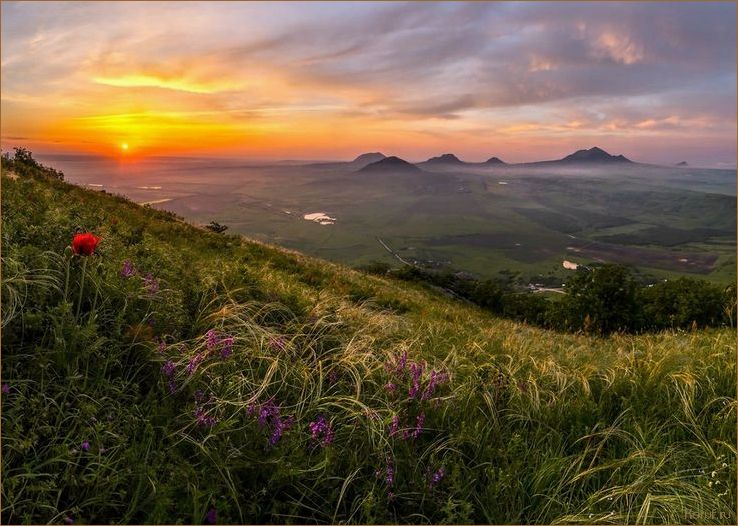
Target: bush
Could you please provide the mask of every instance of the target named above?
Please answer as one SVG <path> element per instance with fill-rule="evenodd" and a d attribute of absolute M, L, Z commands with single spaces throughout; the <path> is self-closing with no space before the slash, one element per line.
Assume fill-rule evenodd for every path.
<path fill-rule="evenodd" d="M 501 309 L 501 313 L 506 317 L 516 320 L 540 326 L 548 326 L 549 311 L 556 307 L 555 305 L 540 294 L 528 293 L 521 293 L 517 294 L 507 294 L 500 299 Z"/>
<path fill-rule="evenodd" d="M 206 225 L 206 228 L 216 233 L 221 233 L 225 232 L 228 228 L 228 226 L 224 225 L 222 225 L 219 223 L 215 221 L 211 221 L 209 225 Z"/>
<path fill-rule="evenodd" d="M 391 265 L 385 262 L 377 261 L 371 261 L 371 262 L 358 266 L 356 269 L 367 273 L 380 276 L 384 276 L 388 274 L 392 268 Z"/>
<path fill-rule="evenodd" d="M 63 172 L 50 167 L 45 166 L 37 162 L 33 157 L 31 152 L 24 148 L 19 148 L 14 148 L 15 153 L 12 160 L 8 152 L 3 153 L 0 159 L 3 168 L 12 170 L 21 176 L 28 177 L 48 177 L 61 180 L 65 178 Z"/>
<path fill-rule="evenodd" d="M 725 322 L 725 314 L 726 296 L 723 288 L 703 280 L 697 280 L 685 278 L 680 278 L 676 280 L 660 282 L 641 289 L 638 295 L 638 300 L 643 311 L 643 325 L 645 329 L 686 328 L 695 324 L 701 327 L 715 326 Z"/>

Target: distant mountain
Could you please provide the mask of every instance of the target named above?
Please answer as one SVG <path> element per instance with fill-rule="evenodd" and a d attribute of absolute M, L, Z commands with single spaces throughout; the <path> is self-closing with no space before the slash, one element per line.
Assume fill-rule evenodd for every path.
<path fill-rule="evenodd" d="M 465 162 L 452 153 L 446 153 L 419 163 L 413 164 L 395 156 L 388 157 L 380 152 L 373 152 L 363 153 L 350 162 L 326 162 L 307 165 L 311 167 L 334 170 L 363 171 L 364 168 L 370 168 L 370 171 L 380 170 L 409 171 L 417 172 L 426 167 L 432 172 L 444 172 L 464 168 L 500 166 L 517 167 L 531 167 L 612 164 L 629 164 L 640 165 L 622 155 L 612 155 L 601 148 L 595 146 L 589 149 L 581 149 L 561 159 L 509 164 L 497 157 L 492 157 L 482 163 L 475 163 Z M 682 167 L 688 166 L 685 160 L 675 165 Z"/>
<path fill-rule="evenodd" d="M 687 162 L 686 161 L 682 161 L 675 164 L 677 165 L 674 166 L 685 167 L 689 166 Z"/>
<path fill-rule="evenodd" d="M 331 170 L 346 170 L 346 169 L 355 171 L 368 165 L 386 158 L 386 156 L 379 152 L 372 152 L 359 155 L 353 161 L 327 161 L 316 163 L 311 163 L 306 166 L 313 168 L 317 168 Z"/>
<path fill-rule="evenodd" d="M 419 164 L 457 164 L 461 165 L 466 164 L 453 154 L 449 153 L 441 155 L 437 157 L 433 157 L 424 162 Z"/>
<path fill-rule="evenodd" d="M 386 158 L 384 154 L 380 152 L 372 152 L 368 153 L 365 153 L 358 156 L 352 161 L 349 163 L 357 168 L 361 168 L 366 166 L 372 163 L 380 161 Z"/>
<path fill-rule="evenodd" d="M 409 173 L 418 173 L 423 171 L 413 164 L 395 156 L 390 156 L 369 164 L 358 170 L 361 173 L 387 173 L 392 172 L 396 173 L 400 172 Z"/>
<path fill-rule="evenodd" d="M 613 156 L 599 147 L 594 147 L 587 150 L 588 149 L 579 150 L 563 158 L 558 162 L 569 163 L 611 163 L 615 162 L 630 163 L 631 161 L 622 155 Z"/>

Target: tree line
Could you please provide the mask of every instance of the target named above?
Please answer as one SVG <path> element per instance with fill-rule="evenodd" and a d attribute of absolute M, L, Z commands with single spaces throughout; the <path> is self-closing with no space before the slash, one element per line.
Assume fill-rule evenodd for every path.
<path fill-rule="evenodd" d="M 704 280 L 684 277 L 647 283 L 637 280 L 629 267 L 609 263 L 575 271 L 564 287 L 566 293 L 554 298 L 538 293 L 521 290 L 508 279 L 502 278 L 480 280 L 463 273 L 451 271 L 433 271 L 411 266 L 394 269 L 387 264 L 376 262 L 360 268 L 365 271 L 406 281 L 423 283 L 444 289 L 454 295 L 504 317 L 551 329 L 567 332 L 579 332 L 604 335 L 616 332 L 640 333 L 668 329 L 689 329 L 735 325 L 736 313 L 736 285 L 722 286 Z"/>

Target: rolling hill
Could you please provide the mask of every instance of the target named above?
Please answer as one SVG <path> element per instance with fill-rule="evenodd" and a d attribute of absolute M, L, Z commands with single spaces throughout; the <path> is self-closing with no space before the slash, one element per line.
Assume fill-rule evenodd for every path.
<path fill-rule="evenodd" d="M 554 333 L 503 320 L 426 288 L 357 272 L 344 266 L 237 236 L 212 233 L 170 213 L 62 182 L 35 170 L 22 174 L 3 170 L 2 185 L 2 516 L 3 522 L 150 523 L 305 523 L 730 523 L 736 520 L 736 420 L 735 331 L 728 329 L 599 338 Z M 93 232 L 101 240 L 92 256 L 75 255 L 68 247 L 76 231 Z"/>
<path fill-rule="evenodd" d="M 395 156 L 390 156 L 374 162 L 370 163 L 358 170 L 358 172 L 363 173 L 421 173 L 422 171 L 419 167 L 405 160 Z"/>

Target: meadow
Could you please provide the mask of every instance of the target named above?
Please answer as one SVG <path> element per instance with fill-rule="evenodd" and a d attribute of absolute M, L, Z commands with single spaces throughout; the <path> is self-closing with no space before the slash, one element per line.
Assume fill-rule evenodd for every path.
<path fill-rule="evenodd" d="M 21 175 L 2 169 L 2 523 L 403 523 L 734 524 L 736 520 L 736 335 L 734 327 L 598 337 L 556 333 L 501 319 L 420 285 L 364 274 L 344 266 L 234 235 L 217 234 L 188 223 L 172 213 L 136 205 L 127 199 L 70 185 L 35 169 Z M 100 239 L 90 256 L 70 247 L 76 233 L 91 232 Z M 304 222 L 299 226 L 327 232 L 334 227 Z"/>

